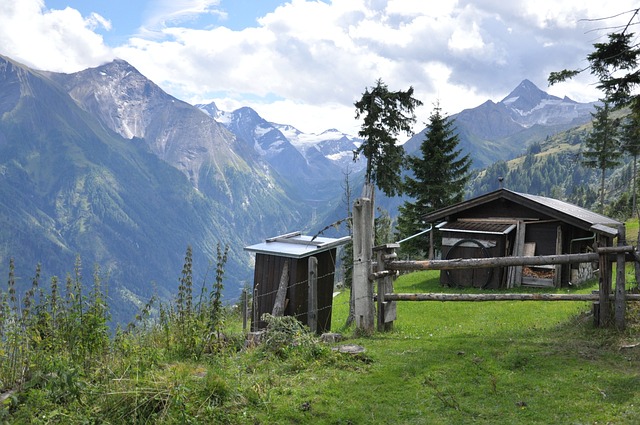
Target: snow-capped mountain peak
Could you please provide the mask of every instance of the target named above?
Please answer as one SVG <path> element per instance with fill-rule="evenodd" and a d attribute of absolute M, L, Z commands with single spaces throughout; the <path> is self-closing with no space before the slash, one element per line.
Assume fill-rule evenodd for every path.
<path fill-rule="evenodd" d="M 565 124 L 586 116 L 589 116 L 589 112 L 593 110 L 593 103 L 578 103 L 567 97 L 561 98 L 547 93 L 538 88 L 535 84 L 530 81 L 525 79 L 510 93 L 499 103 L 506 107 L 512 119 L 519 124 L 525 127 L 530 127 L 536 124 L 545 125 Z"/>

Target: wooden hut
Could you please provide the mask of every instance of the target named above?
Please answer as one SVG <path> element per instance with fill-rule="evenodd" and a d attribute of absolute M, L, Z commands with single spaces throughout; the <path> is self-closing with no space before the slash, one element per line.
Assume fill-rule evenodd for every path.
<path fill-rule="evenodd" d="M 349 236 L 337 239 L 333 238 L 304 236 L 299 231 L 288 234 L 272 237 L 261 243 L 246 247 L 245 250 L 256 254 L 254 276 L 251 331 L 256 331 L 264 328 L 267 324 L 260 319 L 264 313 L 272 314 L 281 280 L 285 279 L 286 293 L 284 300 L 284 315 L 294 316 L 304 324 L 308 325 L 309 299 L 309 258 L 314 256 L 317 261 L 316 275 L 317 279 L 316 295 L 317 307 L 317 332 L 322 333 L 331 329 L 331 312 L 334 283 L 337 247 L 349 241 Z"/>
<path fill-rule="evenodd" d="M 430 213 L 423 217 L 426 223 L 434 223 L 442 239 L 441 259 L 567 254 L 589 252 L 596 243 L 600 246 L 611 246 L 622 223 L 577 206 L 551 198 L 515 192 L 505 189 L 495 191 Z M 485 269 L 441 271 L 441 283 L 453 286 L 488 288 L 503 288 L 523 285 L 560 287 L 579 283 L 591 277 L 594 270 L 591 263 L 537 267 L 510 267 Z"/>

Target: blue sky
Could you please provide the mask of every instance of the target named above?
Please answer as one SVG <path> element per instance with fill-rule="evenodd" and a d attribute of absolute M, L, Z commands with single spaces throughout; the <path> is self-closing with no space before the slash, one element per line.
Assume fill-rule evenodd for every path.
<path fill-rule="evenodd" d="M 354 135 L 361 124 L 355 120 L 353 102 L 380 77 L 392 90 L 404 90 L 411 86 L 424 105 L 418 112 L 418 132 L 437 101 L 447 115 L 474 107 L 489 99 L 498 102 L 526 78 L 550 93 L 580 101 L 594 101 L 600 96 L 589 74 L 554 87 L 547 87 L 548 72 L 586 66 L 585 58 L 595 42 L 604 41 L 605 27 L 627 23 L 628 14 L 604 21 L 589 21 L 636 8 L 635 1 L 600 2 L 579 0 L 450 0 L 437 2 L 421 0 L 83 0 L 0 0 L 0 53 L 34 68 L 60 72 L 74 72 L 119 58 L 124 59 L 173 96 L 191 103 L 215 102 L 224 111 L 249 105 L 268 121 L 293 125 L 305 133 L 317 133 L 332 127 Z"/>
<path fill-rule="evenodd" d="M 69 7 L 79 10 L 84 17 L 94 12 L 111 20 L 111 27 L 109 31 L 102 28 L 98 31 L 104 38 L 106 43 L 113 46 L 126 42 L 127 38 L 138 33 L 140 28 L 146 24 L 157 12 L 158 4 L 172 5 L 177 8 L 187 3 L 179 0 L 174 1 L 134 0 L 127 1 L 117 0 L 47 0 L 45 4 L 48 9 L 62 9 Z M 236 31 L 257 26 L 257 19 L 273 11 L 283 2 L 279 0 L 221 0 L 217 2 L 213 2 L 208 6 L 209 12 L 183 16 L 184 21 L 188 26 L 196 28 L 205 28 L 215 26 L 224 26 Z"/>

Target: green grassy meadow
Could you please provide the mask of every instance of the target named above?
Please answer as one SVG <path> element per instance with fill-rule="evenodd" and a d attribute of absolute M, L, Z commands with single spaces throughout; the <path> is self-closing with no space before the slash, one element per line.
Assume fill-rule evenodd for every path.
<path fill-rule="evenodd" d="M 627 328 L 624 332 L 594 327 L 588 302 L 505 301 L 501 302 L 399 302 L 393 330 L 358 338 L 353 327 L 344 327 L 348 311 L 348 290 L 333 298 L 333 331 L 342 333 L 346 340 L 332 345 L 321 343 L 292 323 L 280 323 L 261 346 L 246 349 L 238 315 L 230 314 L 224 318 L 225 337 L 203 342 L 202 331 L 190 332 L 184 324 L 198 325 L 196 319 L 156 326 L 139 326 L 138 330 L 120 334 L 89 361 L 42 349 L 27 358 L 40 362 L 20 390 L 0 400 L 0 424 L 449 424 L 640 424 L 640 327 L 636 303 L 629 303 Z M 481 292 L 473 289 L 442 288 L 437 270 L 401 275 L 395 282 L 395 292 Z M 331 349 L 340 343 L 364 346 L 364 354 L 345 354 Z M 587 293 L 597 288 L 596 282 L 568 290 Z M 536 291 L 519 288 L 510 291 Z"/>
<path fill-rule="evenodd" d="M 593 328 L 589 303 L 581 302 L 398 302 L 398 318 L 392 332 L 376 333 L 373 337 L 348 340 L 365 348 L 366 365 L 357 371 L 328 373 L 327 379 L 317 383 L 313 373 L 309 377 L 314 383 L 297 401 L 309 399 L 315 410 L 300 413 L 290 423 L 396 423 L 419 424 L 482 423 L 490 424 L 551 423 L 591 424 L 600 423 L 640 423 L 640 412 L 636 400 L 640 394 L 640 347 L 620 348 L 634 343 L 638 336 L 632 328 L 624 333 Z M 400 277 L 396 282 L 395 292 L 436 292 L 444 290 L 438 282 L 438 272 L 418 272 Z M 336 298 L 333 321 L 337 325 L 345 322 L 347 293 Z M 294 402 L 276 409 L 275 417 L 296 406 Z M 579 288 L 576 292 L 588 292 L 596 288 L 592 285 Z"/>

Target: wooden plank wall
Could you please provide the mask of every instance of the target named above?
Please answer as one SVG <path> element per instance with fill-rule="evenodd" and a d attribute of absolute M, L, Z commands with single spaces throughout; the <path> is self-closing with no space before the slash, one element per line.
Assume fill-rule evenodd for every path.
<path fill-rule="evenodd" d="M 308 257 L 299 259 L 257 253 L 254 274 L 254 302 L 252 306 L 252 316 L 251 330 L 256 331 L 265 327 L 266 323 L 260 319 L 264 313 L 272 313 L 280 279 L 285 262 L 289 262 L 289 278 L 284 315 L 294 316 L 304 324 L 307 325 L 308 299 Z M 317 292 L 318 318 L 317 327 L 319 333 L 330 331 L 331 324 L 331 309 L 333 298 L 334 279 L 335 275 L 336 248 L 315 255 L 318 260 L 318 275 Z"/>

